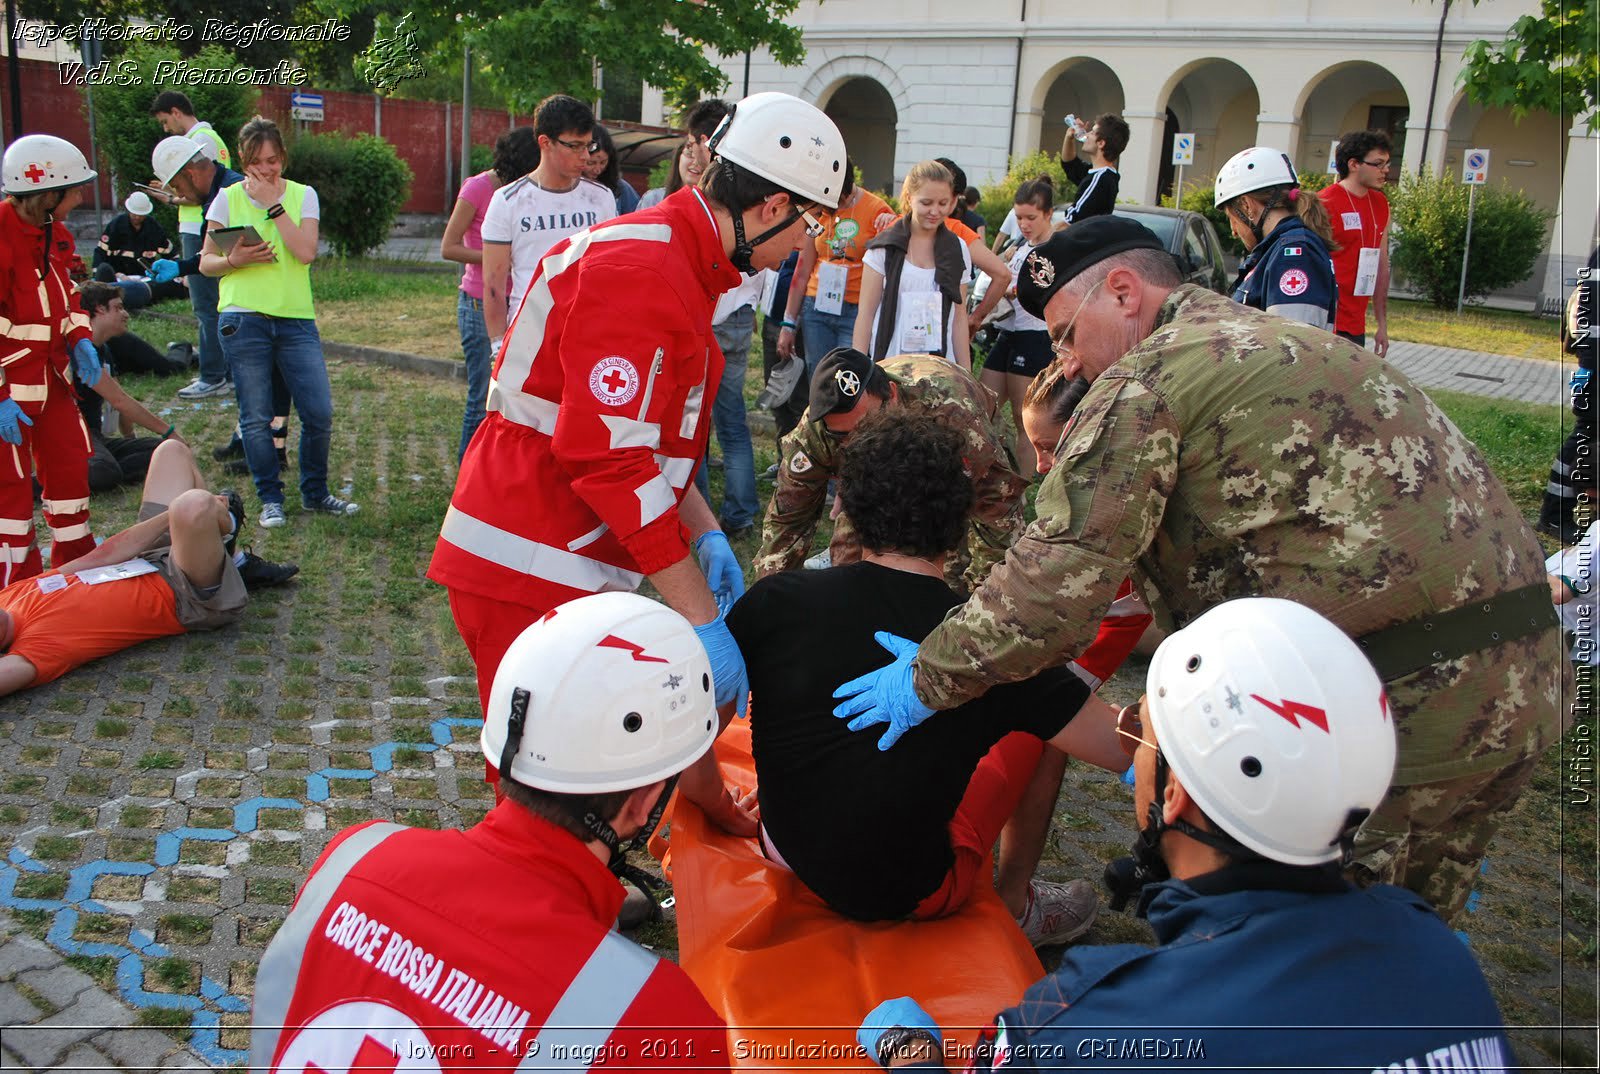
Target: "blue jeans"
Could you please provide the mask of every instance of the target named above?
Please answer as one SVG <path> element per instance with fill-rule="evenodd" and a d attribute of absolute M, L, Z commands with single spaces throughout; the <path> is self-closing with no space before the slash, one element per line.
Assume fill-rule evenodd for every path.
<path fill-rule="evenodd" d="M 327 479 L 332 423 L 331 389 L 314 319 L 273 318 L 255 314 L 232 312 L 220 316 L 219 331 L 233 372 L 246 457 L 261 502 L 284 502 L 279 462 L 270 431 L 274 411 L 273 372 L 280 373 L 300 418 L 299 462 L 302 502 L 318 502 L 329 494 Z"/>
<path fill-rule="evenodd" d="M 116 280 L 113 284 L 121 293 L 123 300 L 124 308 L 130 311 L 142 308 L 151 304 L 152 296 L 150 285 L 142 280 Z"/>
<path fill-rule="evenodd" d="M 197 271 L 187 277 L 191 306 L 199 324 L 199 378 L 209 383 L 220 383 L 229 379 L 229 363 L 219 339 L 219 320 L 218 316 L 219 282 L 218 278 L 205 276 Z M 187 258 L 197 256 L 201 248 L 201 236 L 184 233 L 180 236 L 183 256 Z"/>
<path fill-rule="evenodd" d="M 856 303 L 844 303 L 840 314 L 830 314 L 817 310 L 814 297 L 806 297 L 803 301 L 800 317 L 805 345 L 808 385 L 821 358 L 833 349 L 851 347 L 858 308 Z"/>
<path fill-rule="evenodd" d="M 754 309 L 744 306 L 712 329 L 725 359 L 725 367 L 713 406 L 712 417 L 724 464 L 724 494 L 720 517 L 725 528 L 738 529 L 755 524 L 759 508 L 756 490 L 752 442 L 747 422 L 744 387 L 754 326 Z M 709 503 L 710 495 L 707 471 L 703 460 L 696 473 L 696 486 Z"/>
<path fill-rule="evenodd" d="M 458 457 L 459 462 L 479 424 L 484 420 L 487 395 L 493 360 L 483 314 L 483 301 L 458 291 L 458 328 L 465 364 L 467 386 L 465 408 Z"/>

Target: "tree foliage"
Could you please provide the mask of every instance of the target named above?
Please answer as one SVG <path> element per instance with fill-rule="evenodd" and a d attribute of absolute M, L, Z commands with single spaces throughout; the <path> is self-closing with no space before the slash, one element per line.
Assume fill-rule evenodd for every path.
<path fill-rule="evenodd" d="M 147 113 L 155 96 L 165 88 L 179 88 L 191 98 L 199 118 L 210 123 L 233 151 L 240 126 L 254 114 L 258 91 L 253 86 L 232 84 L 168 86 L 154 79 L 157 63 L 181 58 L 177 48 L 137 43 L 130 45 L 116 61 L 136 64 L 137 79 L 128 83 L 94 86 L 92 95 L 97 145 L 103 166 L 109 168 L 116 181 L 115 195 L 119 201 L 131 191 L 131 182 L 148 182 L 152 177 L 151 152 L 165 135 L 157 121 Z M 228 69 L 235 66 L 233 55 L 213 45 L 197 54 L 192 61 L 202 66 Z M 166 228 L 175 233 L 175 210 L 159 205 L 156 214 Z"/>
<path fill-rule="evenodd" d="M 1390 259 L 1396 276 L 1440 308 L 1453 308 L 1457 298 L 1468 216 L 1469 187 L 1452 176 L 1406 176 L 1391 198 L 1394 244 Z M 1470 257 L 1465 292 L 1469 301 L 1528 279 L 1543 248 L 1552 213 L 1536 205 L 1528 195 L 1503 183 L 1480 187 L 1473 213 Z"/>
<path fill-rule="evenodd" d="M 1518 18 L 1502 41 L 1476 40 L 1467 47 L 1461 80 L 1467 97 L 1484 106 L 1509 108 L 1516 119 L 1538 109 L 1574 119 L 1587 113 L 1590 130 L 1600 129 L 1600 58 L 1596 58 L 1600 40 L 1600 0 L 1541 0 L 1539 14 Z"/>

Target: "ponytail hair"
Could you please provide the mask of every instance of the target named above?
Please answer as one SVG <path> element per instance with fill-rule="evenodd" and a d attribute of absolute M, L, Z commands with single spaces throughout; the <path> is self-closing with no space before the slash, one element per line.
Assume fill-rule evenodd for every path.
<path fill-rule="evenodd" d="M 1019 187 L 1014 198 L 1014 205 L 1031 205 L 1047 214 L 1052 211 L 1054 204 L 1054 189 L 1052 179 L 1047 175 L 1040 175 L 1033 179 L 1023 182 Z"/>
<path fill-rule="evenodd" d="M 1254 190 L 1238 196 L 1251 198 L 1261 204 L 1263 215 L 1277 209 L 1281 209 L 1299 218 L 1303 224 L 1323 241 L 1332 255 L 1342 248 L 1334 241 L 1331 220 L 1320 198 L 1298 186 L 1283 185 Z"/>

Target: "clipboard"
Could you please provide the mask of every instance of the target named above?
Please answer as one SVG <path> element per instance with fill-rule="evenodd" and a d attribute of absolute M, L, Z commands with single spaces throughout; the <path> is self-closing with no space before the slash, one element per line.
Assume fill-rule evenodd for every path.
<path fill-rule="evenodd" d="M 219 228 L 209 228 L 206 233 L 209 238 L 214 241 L 218 249 L 225 254 L 229 252 L 242 241 L 245 245 L 256 245 L 265 241 L 252 225 L 244 225 L 235 227 Z"/>

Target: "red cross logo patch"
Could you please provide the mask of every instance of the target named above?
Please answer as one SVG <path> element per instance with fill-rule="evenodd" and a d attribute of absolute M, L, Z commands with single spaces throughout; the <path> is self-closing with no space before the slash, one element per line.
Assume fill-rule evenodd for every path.
<path fill-rule="evenodd" d="M 32 183 L 37 184 L 45 177 L 47 173 L 39 168 L 36 163 L 30 163 L 29 167 L 23 173 Z"/>
<path fill-rule="evenodd" d="M 328 1008 L 294 1032 L 273 1070 L 278 1074 L 393 1074 L 397 1069 L 419 1074 L 442 1074 L 437 1057 L 440 1050 L 417 1023 L 396 1008 L 375 999 L 341 1003 Z"/>
<path fill-rule="evenodd" d="M 622 406 L 632 400 L 637 393 L 639 385 L 639 375 L 633 363 L 624 357 L 610 356 L 600 361 L 593 369 L 589 377 L 589 386 L 593 395 L 601 402 L 609 406 Z"/>
<path fill-rule="evenodd" d="M 1297 268 L 1285 271 L 1281 276 L 1279 282 L 1279 289 L 1287 296 L 1298 296 L 1307 290 L 1309 281 L 1305 272 Z"/>

